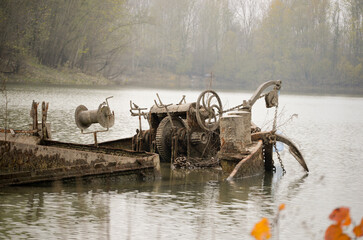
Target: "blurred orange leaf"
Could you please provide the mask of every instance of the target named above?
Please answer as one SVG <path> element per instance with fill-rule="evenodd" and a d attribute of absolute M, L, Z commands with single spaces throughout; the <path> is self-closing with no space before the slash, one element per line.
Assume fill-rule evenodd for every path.
<path fill-rule="evenodd" d="M 280 203 L 279 210 L 280 211 L 285 209 L 285 204 L 283 202 L 281 205 Z"/>
<path fill-rule="evenodd" d="M 339 236 L 340 237 L 336 239 L 338 240 L 350 240 L 350 238 L 347 234 L 343 233 L 341 233 L 343 234 Z"/>
<path fill-rule="evenodd" d="M 325 233 L 325 240 L 350 240 L 350 237 L 348 235 L 344 234 L 340 225 L 334 224 L 328 227 Z"/>
<path fill-rule="evenodd" d="M 337 240 L 351 240 L 351 238 L 347 235 L 343 233 L 344 234 L 341 234 Z"/>
<path fill-rule="evenodd" d="M 255 237 L 255 239 L 260 240 L 268 239 L 271 237 L 269 223 L 267 218 L 263 218 L 260 222 L 256 223 L 254 229 L 252 230 L 251 235 Z"/>
<path fill-rule="evenodd" d="M 333 240 L 338 239 L 338 237 L 342 234 L 342 230 L 340 226 L 338 225 L 333 224 L 331 225 L 327 228 L 327 229 L 325 233 L 325 240 Z"/>
<path fill-rule="evenodd" d="M 353 231 L 356 237 L 360 237 L 363 236 L 363 219 L 362 217 L 361 223 L 358 225 L 354 227 Z"/>
<path fill-rule="evenodd" d="M 345 207 L 341 207 L 333 210 L 329 217 L 331 220 L 336 221 L 338 225 L 345 226 L 347 226 L 351 224 L 351 220 L 349 212 L 349 208 Z"/>

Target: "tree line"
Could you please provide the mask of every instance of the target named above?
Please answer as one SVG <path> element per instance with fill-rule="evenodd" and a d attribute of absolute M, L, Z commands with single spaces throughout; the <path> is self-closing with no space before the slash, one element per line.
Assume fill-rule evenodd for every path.
<path fill-rule="evenodd" d="M 282 79 L 290 89 L 344 89 L 348 92 L 363 87 L 363 2 L 359 0 L 192 0 L 71 0 L 67 1 L 51 0 L 1 0 L 0 5 L 0 58 L 3 71 L 16 71 L 22 56 L 32 56 L 46 66 L 76 68 L 90 74 L 100 74 L 115 81 L 121 81 L 124 77 L 143 72 L 164 72 L 194 78 L 202 78 L 213 71 L 215 84 L 220 87 L 256 87 L 259 83 L 272 79 Z M 151 75 L 148 84 L 153 84 Z"/>
<path fill-rule="evenodd" d="M 0 52 L 2 71 L 16 72 L 21 65 L 21 61 L 26 57 L 33 57 L 40 63 L 53 68 L 61 67 L 76 68 L 91 74 L 101 73 L 108 78 L 116 78 L 121 72 L 114 72 L 117 58 L 127 46 L 129 41 L 130 27 L 138 20 L 135 15 L 131 16 L 124 0 L 49 0 L 1 0 L 0 5 Z"/>

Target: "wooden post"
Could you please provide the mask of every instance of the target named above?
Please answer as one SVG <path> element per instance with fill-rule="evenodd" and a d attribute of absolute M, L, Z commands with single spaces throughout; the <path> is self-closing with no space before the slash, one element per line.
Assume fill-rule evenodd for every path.
<path fill-rule="evenodd" d="M 47 133 L 46 121 L 47 119 L 47 110 L 48 112 L 49 103 L 45 103 L 43 100 L 42 105 L 42 139 L 46 139 L 48 138 Z"/>
<path fill-rule="evenodd" d="M 38 133 L 38 115 L 37 111 L 39 103 L 38 103 L 33 100 L 31 110 L 30 115 L 33 119 L 33 123 L 32 130 L 34 130 L 34 131 L 33 135 L 37 135 Z"/>

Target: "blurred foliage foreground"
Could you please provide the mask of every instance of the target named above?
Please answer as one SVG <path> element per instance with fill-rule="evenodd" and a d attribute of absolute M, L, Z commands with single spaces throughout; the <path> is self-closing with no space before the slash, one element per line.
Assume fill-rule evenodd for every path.
<path fill-rule="evenodd" d="M 326 230 L 324 240 L 346 240 L 355 239 L 359 238 L 363 236 L 363 217 L 359 225 L 352 226 L 352 221 L 350 216 L 350 212 L 349 208 L 345 207 L 341 207 L 333 210 L 328 217 L 336 223 L 330 225 Z M 281 204 L 276 215 L 271 224 L 269 222 L 267 218 L 262 218 L 262 220 L 255 224 L 251 234 L 256 240 L 265 240 L 271 238 L 271 228 L 274 228 L 275 232 L 276 239 L 279 239 L 279 222 L 280 212 L 285 209 L 285 204 Z M 351 237 L 346 233 L 352 227 L 353 237 Z"/>

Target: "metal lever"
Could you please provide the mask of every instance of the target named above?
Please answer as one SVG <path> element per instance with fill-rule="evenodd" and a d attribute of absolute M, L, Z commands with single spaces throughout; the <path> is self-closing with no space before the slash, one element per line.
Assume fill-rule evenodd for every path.
<path fill-rule="evenodd" d="M 169 119 L 170 123 L 172 127 L 173 130 L 174 128 L 174 126 L 171 115 L 170 114 L 167 107 L 173 104 L 164 105 L 161 100 L 157 92 L 156 94 L 160 103 L 160 104 L 159 106 L 155 100 L 154 99 L 155 105 L 159 108 L 165 108 L 165 109 L 167 113 L 167 115 Z"/>
<path fill-rule="evenodd" d="M 147 110 L 147 108 L 141 108 L 130 100 L 130 110 L 131 116 L 143 116 L 146 120 L 147 118 L 148 113 L 146 112 L 142 112 L 142 110 Z M 133 111 L 138 111 L 138 113 L 136 113 Z"/>
<path fill-rule="evenodd" d="M 259 87 L 255 92 L 252 97 L 248 101 L 244 100 L 242 106 L 242 108 L 247 109 L 251 109 L 254 104 L 261 96 L 264 90 L 271 86 L 274 86 L 274 91 L 276 91 L 280 90 L 281 86 L 281 80 L 278 80 L 274 81 L 269 81 L 259 86 Z"/>
<path fill-rule="evenodd" d="M 147 108 L 141 108 L 130 100 L 130 110 L 131 116 L 138 116 L 139 118 L 139 130 L 140 130 L 138 134 L 138 139 L 140 136 L 139 137 L 140 133 L 142 138 L 142 129 L 141 116 L 143 116 L 146 120 L 147 118 L 148 113 L 142 112 L 142 110 L 147 110 Z M 138 111 L 138 113 L 132 112 L 134 111 Z"/>
<path fill-rule="evenodd" d="M 183 95 L 182 94 L 182 99 L 180 101 L 177 105 L 181 105 L 183 102 L 186 103 L 185 97 L 187 96 Z"/>

